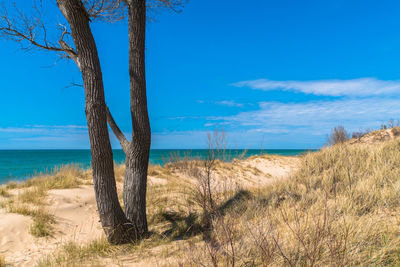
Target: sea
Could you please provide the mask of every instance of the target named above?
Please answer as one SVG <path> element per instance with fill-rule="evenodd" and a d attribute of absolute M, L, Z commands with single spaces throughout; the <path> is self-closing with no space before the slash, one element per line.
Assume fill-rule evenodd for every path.
<path fill-rule="evenodd" d="M 90 168 L 91 160 L 90 150 L 0 150 L 0 184 L 6 183 L 10 181 L 22 181 L 41 174 L 50 173 L 62 166 L 67 165 L 73 165 L 83 169 Z M 150 153 L 150 164 L 159 165 L 163 165 L 168 162 L 185 158 L 198 159 L 204 159 L 208 154 L 208 150 L 200 149 L 191 150 L 187 149 L 182 150 L 172 149 L 152 149 Z M 256 155 L 267 154 L 271 154 L 287 156 L 296 156 L 313 150 L 295 149 L 274 149 L 268 150 L 251 149 L 249 150 L 237 149 L 226 150 L 224 154 L 224 159 L 229 161 L 239 157 L 245 158 Z M 113 150 L 113 156 L 116 164 L 124 164 L 125 156 L 122 150 Z"/>

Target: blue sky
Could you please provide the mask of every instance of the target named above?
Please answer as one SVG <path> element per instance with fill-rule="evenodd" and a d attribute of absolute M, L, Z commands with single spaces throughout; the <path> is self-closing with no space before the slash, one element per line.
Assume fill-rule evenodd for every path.
<path fill-rule="evenodd" d="M 147 78 L 149 111 L 153 135 L 152 148 L 202 148 L 206 146 L 206 133 L 218 127 L 224 127 L 229 145 L 234 148 L 318 148 L 325 143 L 326 134 L 336 125 L 344 125 L 350 132 L 370 128 L 379 128 L 380 124 L 391 119 L 400 119 L 400 36 L 399 1 L 345 0 L 267 0 L 231 1 L 191 0 L 180 14 L 163 11 L 155 15 L 156 21 L 149 24 L 147 34 Z M 72 62 L 60 61 L 56 54 L 39 50 L 21 51 L 16 43 L 0 38 L 0 115 L 0 149 L 89 148 L 84 110 L 83 88 L 67 86 L 81 81 L 80 74 Z M 104 78 L 107 102 L 122 130 L 129 135 L 130 131 L 127 24 L 123 22 L 115 24 L 93 24 L 93 30 L 98 46 Z M 43 6 L 50 30 L 64 19 L 51 0 Z M 30 0 L 23 0 L 25 7 L 29 7 Z M 119 148 L 113 136 L 113 147 Z"/>

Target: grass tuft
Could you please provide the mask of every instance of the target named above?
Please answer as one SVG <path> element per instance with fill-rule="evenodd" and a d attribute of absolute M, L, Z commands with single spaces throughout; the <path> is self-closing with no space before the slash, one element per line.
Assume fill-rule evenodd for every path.
<path fill-rule="evenodd" d="M 0 256 L 0 267 L 6 267 L 6 263 L 5 259 L 1 254 Z"/>
<path fill-rule="evenodd" d="M 112 255 L 116 248 L 109 244 L 106 239 L 99 239 L 101 240 L 96 240 L 86 245 L 81 246 L 73 242 L 70 242 L 63 246 L 59 252 L 55 255 L 51 255 L 46 258 L 38 263 L 38 267 L 67 266 L 76 266 L 81 264 L 90 262 L 96 266 L 97 261 L 99 257 L 103 257 Z"/>
<path fill-rule="evenodd" d="M 10 195 L 6 187 L 2 186 L 0 188 L 0 196 L 7 198 L 11 196 Z"/>
<path fill-rule="evenodd" d="M 43 210 L 38 210 L 34 212 L 33 219 L 33 223 L 30 227 L 30 232 L 33 236 L 38 237 L 44 237 L 51 236 L 52 227 L 51 225 L 56 222 L 55 221 L 54 217 Z"/>

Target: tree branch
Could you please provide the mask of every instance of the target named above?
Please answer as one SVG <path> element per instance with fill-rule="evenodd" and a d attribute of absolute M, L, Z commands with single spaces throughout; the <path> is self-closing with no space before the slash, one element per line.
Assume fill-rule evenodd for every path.
<path fill-rule="evenodd" d="M 59 41 L 59 43 L 64 52 L 68 55 L 68 57 L 72 59 L 75 62 L 79 69 L 81 69 L 81 66 L 79 58 L 77 55 L 77 54 L 74 49 L 71 48 L 64 40 L 64 36 L 70 34 L 65 26 L 60 24 L 60 28 L 61 27 L 64 29 Z"/>
<path fill-rule="evenodd" d="M 76 51 L 64 41 L 64 37 L 69 34 L 66 27 L 62 25 L 60 25 L 62 32 L 59 42 L 59 46 L 48 41 L 47 36 L 47 30 L 41 19 L 41 15 L 38 9 L 34 9 L 37 13 L 33 16 L 27 16 L 14 5 L 15 10 L 17 15 L 12 18 L 8 13 L 8 11 L 4 5 L 0 14 L 0 38 L 1 36 L 20 43 L 24 41 L 28 42 L 30 45 L 41 49 L 64 53 L 61 57 L 73 59 L 80 69 L 80 63 Z M 38 39 L 38 35 L 42 39 L 39 43 Z M 24 49 L 29 49 L 29 47 L 21 47 Z"/>
<path fill-rule="evenodd" d="M 130 143 L 129 142 L 118 126 L 114 120 L 108 107 L 109 106 L 106 106 L 107 120 L 108 123 L 114 134 L 120 143 L 122 148 L 126 154 Z"/>

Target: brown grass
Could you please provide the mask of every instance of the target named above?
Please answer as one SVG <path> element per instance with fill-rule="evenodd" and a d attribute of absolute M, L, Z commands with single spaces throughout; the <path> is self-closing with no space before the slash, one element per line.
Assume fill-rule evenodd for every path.
<path fill-rule="evenodd" d="M 252 191 L 251 198 L 237 202 L 222 216 L 216 216 L 213 221 L 213 233 L 214 244 L 204 243 L 204 248 L 188 249 L 190 256 L 182 263 L 197 266 L 201 263 L 213 266 L 266 266 L 318 266 L 373 265 L 398 266 L 400 262 L 400 176 L 400 141 L 392 141 L 381 145 L 371 146 L 355 146 L 337 145 L 315 153 L 309 153 L 303 159 L 302 167 L 291 179 L 276 183 L 266 188 Z"/>
<path fill-rule="evenodd" d="M 1 186 L 0 189 L 0 196 L 1 196 L 5 198 L 11 197 L 10 196 L 10 195 L 6 187 L 5 186 Z"/>
<path fill-rule="evenodd" d="M 0 267 L 5 267 L 6 266 L 6 262 L 3 256 L 1 254 L 0 257 Z"/>
<path fill-rule="evenodd" d="M 99 266 L 99 257 L 112 255 L 113 251 L 116 247 L 111 246 L 105 239 L 101 239 L 92 242 L 87 245 L 82 246 L 72 242 L 65 244 L 59 251 L 56 255 L 49 256 L 37 263 L 37 267 L 65 266 L 80 266 L 84 263 L 91 263 L 90 266 Z"/>

